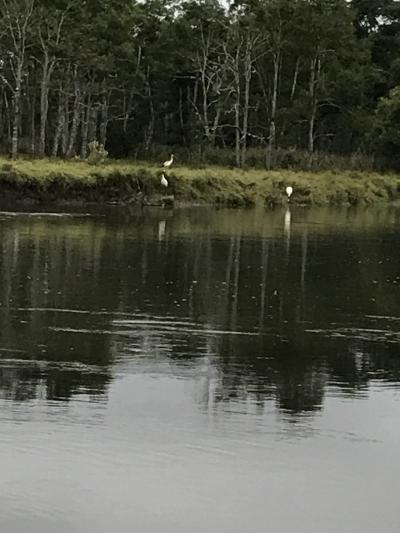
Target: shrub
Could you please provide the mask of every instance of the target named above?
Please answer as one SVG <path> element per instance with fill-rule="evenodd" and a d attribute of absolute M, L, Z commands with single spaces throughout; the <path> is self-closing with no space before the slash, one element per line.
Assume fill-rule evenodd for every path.
<path fill-rule="evenodd" d="M 89 164 L 96 165 L 103 164 L 106 160 L 108 156 L 108 152 L 105 149 L 104 145 L 95 140 L 88 144 L 89 151 L 89 155 L 87 159 Z"/>

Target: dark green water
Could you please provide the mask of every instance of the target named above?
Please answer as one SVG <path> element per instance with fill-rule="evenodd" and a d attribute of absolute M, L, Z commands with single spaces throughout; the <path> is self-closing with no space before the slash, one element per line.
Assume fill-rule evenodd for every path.
<path fill-rule="evenodd" d="M 359 211 L 228 211 L 156 212 L 141 216 L 116 210 L 91 216 L 0 213 L 0 531 L 7 533 L 153 533 L 254 533 L 262 532 L 349 533 L 399 532 L 400 461 L 400 209 L 388 208 Z"/>

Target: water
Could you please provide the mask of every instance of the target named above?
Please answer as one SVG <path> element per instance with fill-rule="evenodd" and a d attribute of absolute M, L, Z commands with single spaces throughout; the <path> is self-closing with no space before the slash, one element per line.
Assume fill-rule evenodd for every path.
<path fill-rule="evenodd" d="M 297 210 L 268 213 L 255 211 L 155 211 L 142 215 L 117 209 L 102 213 L 0 213 L 0 532 L 17 533 L 197 532 L 256 533 L 267 531 L 317 533 L 398 532 L 400 525 L 400 465 L 398 460 L 400 397 L 400 209 L 384 208 L 361 211 Z"/>

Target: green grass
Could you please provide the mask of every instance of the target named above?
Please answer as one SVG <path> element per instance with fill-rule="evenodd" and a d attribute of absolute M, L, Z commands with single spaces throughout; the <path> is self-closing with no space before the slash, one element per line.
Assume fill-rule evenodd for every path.
<path fill-rule="evenodd" d="M 15 196 L 34 200 L 93 201 L 128 201 L 142 195 L 150 201 L 167 194 L 173 194 L 178 202 L 189 203 L 229 205 L 239 207 L 262 203 L 272 207 L 286 202 L 285 189 L 288 184 L 294 188 L 293 203 L 309 205 L 353 205 L 396 200 L 400 198 L 400 176 L 395 174 L 382 174 L 364 171 L 323 171 L 317 172 L 303 171 L 250 169 L 246 170 L 217 166 L 208 166 L 204 168 L 193 168 L 176 165 L 166 173 L 170 186 L 166 190 L 160 185 L 161 167 L 151 163 L 111 160 L 100 166 L 93 166 L 84 161 L 40 160 L 22 159 L 15 161 L 0 158 L 0 187 L 3 193 L 9 193 Z"/>

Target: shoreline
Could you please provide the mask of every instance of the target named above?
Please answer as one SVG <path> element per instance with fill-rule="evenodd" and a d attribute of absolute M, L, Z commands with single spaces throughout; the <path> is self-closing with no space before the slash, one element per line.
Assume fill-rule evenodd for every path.
<path fill-rule="evenodd" d="M 271 208 L 287 204 L 285 189 L 290 185 L 294 190 L 290 203 L 294 205 L 313 206 L 353 206 L 395 201 L 400 199 L 400 175 L 361 171 L 336 171 L 312 172 L 284 170 L 269 171 L 254 169 L 247 170 L 213 166 L 198 168 L 176 166 L 165 172 L 169 185 L 165 188 L 160 183 L 163 170 L 155 165 L 121 160 L 117 161 L 108 161 L 102 165 L 94 166 L 84 161 L 40 160 L 21 159 L 14 161 L 0 158 L 0 193 L 5 200 L 30 203 L 65 204 L 105 204 L 151 206 L 211 206 L 244 208 L 259 205 Z"/>

